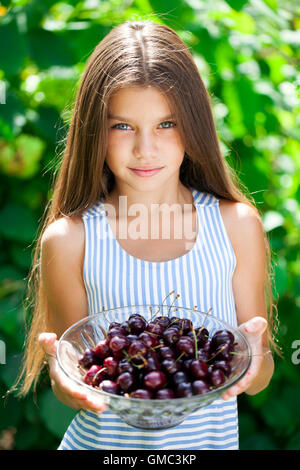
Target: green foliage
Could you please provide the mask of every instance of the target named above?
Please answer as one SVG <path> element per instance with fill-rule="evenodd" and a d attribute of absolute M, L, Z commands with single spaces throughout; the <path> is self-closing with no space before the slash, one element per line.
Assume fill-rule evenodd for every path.
<path fill-rule="evenodd" d="M 300 339 L 299 307 L 300 303 L 300 230 L 299 204 L 300 196 L 299 87 L 299 8 L 296 1 L 270 0 L 217 0 L 213 2 L 186 0 L 161 1 L 155 0 L 104 0 L 100 2 L 74 1 L 5 0 L 0 3 L 0 244 L 0 339 L 6 345 L 6 364 L 0 364 L 0 392 L 3 397 L 16 378 L 25 337 L 23 300 L 34 241 L 37 237 L 38 225 L 48 201 L 58 141 L 62 138 L 66 130 L 76 86 L 86 60 L 97 43 L 116 25 L 128 19 L 151 19 L 173 27 L 190 48 L 209 91 L 224 155 L 233 166 L 257 203 L 270 239 L 274 271 L 274 294 L 278 301 L 279 323 L 278 337 L 284 353 L 284 359 L 277 357 L 275 374 L 268 388 L 256 396 L 243 395 L 239 398 L 240 420 L 240 445 L 242 449 L 300 449 L 300 382 L 299 365 L 292 362 L 293 342 Z M 30 395 L 25 400 L 18 400 L 12 396 L 2 400 L 0 408 L 0 448 L 31 449 L 55 449 L 74 413 L 55 399 L 46 378 L 41 383 L 37 397 Z"/>

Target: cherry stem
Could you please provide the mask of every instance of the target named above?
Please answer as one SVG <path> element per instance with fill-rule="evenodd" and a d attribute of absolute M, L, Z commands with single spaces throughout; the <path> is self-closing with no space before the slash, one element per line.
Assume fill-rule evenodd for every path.
<path fill-rule="evenodd" d="M 197 338 L 196 333 L 194 329 L 195 328 L 192 328 L 193 336 L 194 336 L 195 352 L 195 358 L 198 359 L 198 349 Z"/>

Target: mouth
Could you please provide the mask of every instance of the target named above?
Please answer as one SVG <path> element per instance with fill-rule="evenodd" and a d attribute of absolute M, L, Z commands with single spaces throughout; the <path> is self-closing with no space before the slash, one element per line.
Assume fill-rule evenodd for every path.
<path fill-rule="evenodd" d="M 162 167 L 159 167 L 155 168 L 150 168 L 146 169 L 140 168 L 128 168 L 138 176 L 143 177 L 147 177 L 152 176 L 156 174 L 161 170 L 164 168 Z"/>

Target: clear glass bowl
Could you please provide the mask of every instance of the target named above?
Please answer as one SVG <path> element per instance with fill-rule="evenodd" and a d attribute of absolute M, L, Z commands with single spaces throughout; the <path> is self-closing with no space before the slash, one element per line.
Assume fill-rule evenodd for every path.
<path fill-rule="evenodd" d="M 134 427 L 150 430 L 163 429 L 175 426 L 182 422 L 191 414 L 201 408 L 210 404 L 222 395 L 224 391 L 232 386 L 240 380 L 248 370 L 251 360 L 251 352 L 249 344 L 241 332 L 220 320 L 210 314 L 193 309 L 167 305 L 143 305 L 139 306 L 125 306 L 104 311 L 92 316 L 89 316 L 78 322 L 65 331 L 58 342 L 57 355 L 59 366 L 68 377 L 81 386 L 90 394 L 95 397 L 100 397 L 107 405 L 110 410 L 116 414 L 125 422 Z M 139 313 L 149 320 L 155 316 L 173 316 L 190 319 L 193 323 L 194 328 L 204 326 L 209 332 L 211 337 L 216 330 L 227 329 L 233 333 L 235 340 L 235 353 L 230 364 L 232 369 L 231 374 L 222 385 L 203 394 L 185 398 L 178 398 L 161 400 L 157 399 L 148 400 L 144 399 L 130 398 L 105 392 L 84 383 L 82 373 L 78 367 L 78 360 L 86 348 L 93 348 L 100 340 L 105 338 L 109 325 L 113 321 L 123 323 L 132 313 Z"/>

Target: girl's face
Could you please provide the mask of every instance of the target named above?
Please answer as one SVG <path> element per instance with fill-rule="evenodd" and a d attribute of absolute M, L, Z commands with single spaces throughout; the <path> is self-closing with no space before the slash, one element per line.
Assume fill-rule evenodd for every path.
<path fill-rule="evenodd" d="M 156 191 L 161 190 L 165 191 L 170 183 L 175 188 L 179 181 L 179 175 L 180 167 L 184 157 L 184 147 L 169 104 L 164 95 L 154 87 L 131 87 L 122 89 L 111 98 L 108 108 L 108 146 L 106 158 L 106 163 L 115 176 L 116 184 L 119 189 L 125 192 L 132 190 L 139 191 Z M 156 169 L 156 171 L 137 171 L 142 170 Z"/>

